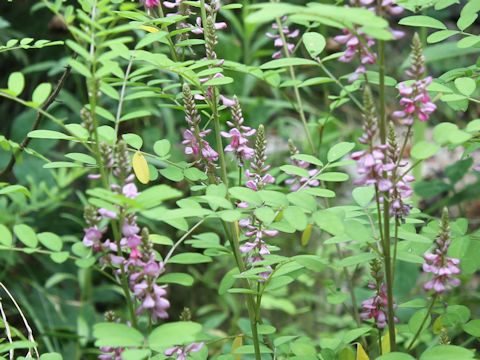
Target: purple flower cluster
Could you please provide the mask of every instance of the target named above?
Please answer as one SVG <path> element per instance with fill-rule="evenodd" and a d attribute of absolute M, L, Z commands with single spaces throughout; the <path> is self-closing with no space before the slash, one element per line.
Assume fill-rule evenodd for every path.
<path fill-rule="evenodd" d="M 433 289 L 435 293 L 440 294 L 446 290 L 446 285 L 449 284 L 454 287 L 460 285 L 460 280 L 451 275 L 460 275 L 461 271 L 458 267 L 460 259 L 447 257 L 448 248 L 451 242 L 450 237 L 450 228 L 448 220 L 448 213 L 445 208 L 442 215 L 442 223 L 440 229 L 438 238 L 435 241 L 436 247 L 433 253 L 425 253 L 423 257 L 427 261 L 423 265 L 423 271 L 432 273 L 435 277 L 433 279 L 424 284 L 424 289 L 428 291 Z"/>
<path fill-rule="evenodd" d="M 356 30 L 354 34 L 350 29 L 343 29 L 344 35 L 339 35 L 334 37 L 334 40 L 342 44 L 346 44 L 346 49 L 343 55 L 338 60 L 342 62 L 349 63 L 356 57 L 357 53 L 359 54 L 361 65 L 358 66 L 354 73 L 350 76 L 348 80 L 350 83 L 358 79 L 360 74 L 365 74 L 366 71 L 365 64 L 375 64 L 377 55 L 371 48 L 376 43 L 372 37 L 365 34 L 359 30 Z"/>
<path fill-rule="evenodd" d="M 218 155 L 204 138 L 211 131 L 210 129 L 204 130 L 200 130 L 200 126 L 201 117 L 197 110 L 194 98 L 188 85 L 184 82 L 183 89 L 183 97 L 185 112 L 185 119 L 190 127 L 189 129 L 184 131 L 184 140 L 182 144 L 186 145 L 185 150 L 185 154 L 199 155 L 199 160 L 204 160 L 208 165 L 218 160 Z"/>
<path fill-rule="evenodd" d="M 357 162 L 358 174 L 362 176 L 354 181 L 355 185 L 375 185 L 381 191 L 387 191 L 392 188 L 393 184 L 389 177 L 384 177 L 384 173 L 391 173 L 396 166 L 393 162 L 388 162 L 384 163 L 385 156 L 384 152 L 389 146 L 385 144 L 373 145 L 374 137 L 377 130 L 377 125 L 372 122 L 370 123 L 367 122 L 363 124 L 364 132 L 363 136 L 358 139 L 361 143 L 369 145 L 369 148 L 364 150 L 358 151 L 351 154 L 351 158 Z"/>
<path fill-rule="evenodd" d="M 164 351 L 164 355 L 170 357 L 176 354 L 177 356 L 177 360 L 184 360 L 188 357 L 190 352 L 196 352 L 202 349 L 205 343 L 201 342 L 199 343 L 193 343 L 185 347 L 177 346 L 168 349 Z"/>
<path fill-rule="evenodd" d="M 158 6 L 158 5 L 160 1 L 161 0 L 145 0 L 145 4 L 148 8 L 152 8 L 153 7 Z"/>
<path fill-rule="evenodd" d="M 270 254 L 267 245 L 263 239 L 264 236 L 274 237 L 280 233 L 276 230 L 261 229 L 263 224 L 254 217 L 249 217 L 239 221 L 239 227 L 248 230 L 243 234 L 251 239 L 238 248 L 241 252 L 249 254 L 248 261 L 253 269 L 255 264 L 265 259 L 263 256 Z M 267 279 L 271 272 L 271 266 L 265 266 L 270 270 L 257 274 L 265 280 Z"/>
<path fill-rule="evenodd" d="M 276 22 L 271 25 L 273 29 L 278 31 L 278 33 L 274 34 L 267 32 L 266 35 L 269 38 L 274 39 L 274 46 L 280 48 L 279 50 L 275 52 L 272 56 L 273 59 L 278 59 L 282 57 L 282 52 L 284 48 L 284 42 L 281 33 L 285 39 L 291 39 L 299 36 L 299 29 L 292 31 L 291 32 L 288 26 L 282 26 L 281 30 Z M 288 50 L 289 54 L 292 54 L 295 47 L 295 44 L 287 42 L 286 47 Z M 288 16 L 283 16 L 280 21 L 282 24 L 286 22 Z"/>
<path fill-rule="evenodd" d="M 140 235 L 140 228 L 137 223 L 137 217 L 135 213 L 130 211 L 128 206 L 117 206 L 115 211 L 103 208 L 97 210 L 89 205 L 85 212 L 85 218 L 89 227 L 85 229 L 85 234 L 83 242 L 87 247 L 91 247 L 95 251 L 102 251 L 100 262 L 118 267 L 116 271 L 120 274 L 124 272 L 128 276 L 131 290 L 133 295 L 140 303 L 136 313 L 139 315 L 146 311 L 150 311 L 153 321 L 168 317 L 166 310 L 171 305 L 165 298 L 167 293 L 164 287 L 157 284 L 158 277 L 164 272 L 164 263 L 156 261 L 156 256 L 153 250 L 153 245 L 149 239 L 148 230 L 144 229 Z M 112 184 L 111 188 L 116 192 L 128 198 L 133 199 L 140 195 L 134 181 L 127 145 L 123 140 L 117 144 L 116 151 L 115 165 L 113 172 L 119 184 Z M 106 228 L 98 229 L 102 217 L 106 219 L 122 218 L 121 230 L 122 238 L 115 241 L 108 240 L 101 242 L 102 235 L 106 232 Z"/>
<path fill-rule="evenodd" d="M 270 169 L 270 165 L 265 165 L 266 157 L 265 151 L 266 149 L 265 131 L 263 125 L 260 125 L 257 134 L 255 146 L 255 151 L 253 159 L 250 166 L 253 171 L 247 169 L 245 172 L 245 176 L 249 179 L 246 183 L 245 186 L 255 191 L 257 191 L 264 188 L 266 184 L 271 184 L 275 182 L 275 178 L 271 175 L 266 172 Z"/>
<path fill-rule="evenodd" d="M 145 228 L 137 246 L 143 245 L 135 258 L 131 255 L 129 260 L 124 263 L 125 271 L 129 276 L 129 284 L 134 296 L 141 302 L 135 314 L 140 315 L 146 311 L 150 312 L 152 319 L 154 322 L 159 318 L 168 318 L 167 310 L 170 306 L 169 301 L 164 297 L 168 294 L 165 288 L 157 284 L 158 277 L 164 272 L 164 266 L 163 262 L 156 261 L 156 256 L 153 250 L 153 245 L 149 239 L 148 233 Z"/>
<path fill-rule="evenodd" d="M 247 137 L 252 136 L 257 131 L 244 125 L 243 126 L 244 120 L 241 108 L 236 95 L 234 98 L 235 105 L 231 108 L 232 117 L 232 121 L 227 121 L 227 125 L 232 128 L 227 132 L 222 131 L 221 135 L 225 138 L 231 139 L 231 143 L 224 148 L 225 152 L 232 152 L 237 159 L 240 167 L 244 167 L 244 160 L 249 160 L 254 154 L 254 149 L 249 147 Z"/>
<path fill-rule="evenodd" d="M 351 154 L 351 158 L 357 161 L 358 174 L 362 176 L 355 180 L 355 185 L 374 185 L 379 191 L 384 193 L 379 200 L 383 202 L 383 195 L 388 195 L 390 206 L 389 211 L 391 216 L 402 219 L 410 213 L 411 206 L 403 202 L 413 194 L 413 190 L 409 184 L 415 180 L 413 176 L 400 171 L 401 168 L 407 165 L 407 162 L 401 160 L 401 151 L 398 146 L 396 141 L 395 132 L 392 124 L 390 124 L 388 139 L 388 144 L 384 144 L 374 145 L 375 140 L 378 130 L 374 107 L 368 87 L 365 91 L 364 102 L 365 111 L 363 129 L 364 132 L 359 139 L 359 142 L 368 146 L 368 148 Z"/>
<path fill-rule="evenodd" d="M 392 116 L 402 119 L 405 125 L 410 126 L 413 124 L 415 118 L 423 122 L 428 121 L 430 115 L 435 111 L 437 107 L 431 100 L 426 88 L 432 81 L 432 76 L 422 78 L 425 72 L 424 63 L 425 59 L 422 53 L 422 48 L 421 41 L 416 33 L 412 41 L 411 68 L 405 71 L 406 75 L 412 79 L 410 82 L 403 82 L 398 85 L 398 89 L 401 96 L 400 104 L 404 107 L 403 110 L 395 111 Z"/>
<path fill-rule="evenodd" d="M 375 290 L 375 295 L 372 297 L 362 302 L 362 308 L 365 312 L 360 314 L 360 317 L 364 319 L 374 319 L 378 328 L 381 329 L 385 328 L 387 324 L 388 300 L 386 290 L 386 286 L 383 282 L 378 286 L 374 281 L 369 281 L 368 288 L 374 290 Z M 398 307 L 394 302 L 394 310 Z M 397 320 L 395 317 L 395 323 Z"/>
<path fill-rule="evenodd" d="M 300 176 L 286 172 L 287 175 L 291 175 L 292 177 L 284 181 L 287 185 L 291 185 L 290 190 L 293 192 L 298 190 L 301 188 L 306 189 L 311 187 L 315 187 L 321 184 L 318 179 L 311 179 L 320 171 L 317 169 L 308 170 L 309 178 Z M 291 155 L 290 160 L 292 165 L 305 169 L 309 168 L 311 164 L 307 161 L 303 161 L 293 158 L 294 155 L 299 154 L 299 151 L 294 144 L 293 141 L 289 140 L 289 146 Z"/>
<path fill-rule="evenodd" d="M 372 49 L 375 44 L 374 38 L 362 32 L 357 25 L 352 28 L 354 29 L 343 29 L 344 34 L 333 37 L 338 43 L 347 45 L 344 53 L 339 59 L 339 61 L 347 63 L 352 62 L 358 53 L 360 60 L 360 64 L 352 75 L 347 79 L 350 83 L 358 79 L 360 74 L 365 74 L 366 70 L 365 65 L 368 64 L 374 65 L 376 61 L 377 55 Z M 404 9 L 396 4 L 396 0 L 383 0 L 380 5 L 376 5 L 376 0 L 350 0 L 350 6 L 366 8 L 375 13 L 380 12 L 395 15 L 402 13 Z M 394 39 L 399 39 L 405 36 L 405 32 L 396 30 L 389 29 Z"/>

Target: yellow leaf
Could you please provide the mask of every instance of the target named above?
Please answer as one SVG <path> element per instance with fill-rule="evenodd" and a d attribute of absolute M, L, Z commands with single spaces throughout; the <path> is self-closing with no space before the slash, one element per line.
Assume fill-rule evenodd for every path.
<path fill-rule="evenodd" d="M 159 29 L 149 26 L 142 25 L 141 24 L 140 29 L 142 29 L 146 31 L 151 33 L 155 33 L 159 32 Z"/>
<path fill-rule="evenodd" d="M 432 330 L 434 334 L 440 334 L 444 326 L 442 322 L 441 316 L 434 321 L 434 322 Z"/>
<path fill-rule="evenodd" d="M 233 354 L 235 350 L 241 346 L 242 346 L 243 342 L 243 338 L 240 336 L 236 336 L 232 344 L 231 351 L 232 355 Z M 241 354 L 236 354 L 234 355 L 237 360 L 241 360 Z"/>
<path fill-rule="evenodd" d="M 390 353 L 390 339 L 388 331 L 382 338 L 381 343 L 382 350 L 382 354 L 385 354 Z"/>
<path fill-rule="evenodd" d="M 145 158 L 141 153 L 137 151 L 134 155 L 132 160 L 134 172 L 137 178 L 141 183 L 146 184 L 149 182 L 150 178 L 150 173 L 149 169 L 148 164 Z"/>
<path fill-rule="evenodd" d="M 310 239 L 312 230 L 312 224 L 308 224 L 306 228 L 305 229 L 302 234 L 301 241 L 302 246 L 306 246 L 308 243 Z"/>
<path fill-rule="evenodd" d="M 370 360 L 368 356 L 363 348 L 363 347 L 360 343 L 356 343 L 357 345 L 357 351 L 356 360 Z"/>

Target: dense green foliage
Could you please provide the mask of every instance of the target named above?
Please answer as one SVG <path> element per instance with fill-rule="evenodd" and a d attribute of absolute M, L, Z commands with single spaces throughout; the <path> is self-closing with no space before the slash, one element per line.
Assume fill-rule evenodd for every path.
<path fill-rule="evenodd" d="M 440 0 L 352 1 L 228 1 L 17 0 L 0 3 L 0 130 L 0 255 L 2 260 L 0 309 L 2 329 L 0 358 L 79 359 L 205 359 L 397 360 L 474 359 L 480 334 L 478 272 L 480 265 L 480 205 L 479 108 L 480 38 L 477 20 L 480 1 Z"/>

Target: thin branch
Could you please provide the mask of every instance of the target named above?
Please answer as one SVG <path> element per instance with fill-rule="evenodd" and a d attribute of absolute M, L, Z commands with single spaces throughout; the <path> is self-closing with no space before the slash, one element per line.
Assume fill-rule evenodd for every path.
<path fill-rule="evenodd" d="M 68 76 L 71 70 L 71 66 L 67 65 L 64 72 L 61 77 L 55 89 L 42 105 L 37 113 L 37 115 L 33 124 L 30 131 L 33 131 L 37 129 L 44 114 L 43 114 L 47 109 L 55 100 L 59 93 L 63 87 Z M 27 135 L 21 143 L 16 151 L 13 151 L 9 162 L 7 166 L 0 173 L 0 178 L 8 175 L 11 171 L 16 162 L 16 153 L 21 152 L 28 146 L 32 138 Z M 75 52 L 72 57 L 74 59 L 78 56 Z"/>

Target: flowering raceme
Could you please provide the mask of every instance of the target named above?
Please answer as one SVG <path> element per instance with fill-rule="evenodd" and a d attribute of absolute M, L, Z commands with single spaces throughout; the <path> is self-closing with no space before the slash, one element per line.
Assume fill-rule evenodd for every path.
<path fill-rule="evenodd" d="M 425 65 L 424 67 L 425 58 L 422 53 L 422 48 L 421 41 L 417 33 L 415 34 L 412 41 L 411 68 L 405 71 L 406 75 L 411 78 L 414 82 L 403 82 L 398 85 L 399 94 L 402 95 L 400 103 L 405 109 L 393 112 L 393 116 L 403 120 L 403 123 L 408 126 L 412 125 L 415 118 L 423 122 L 428 121 L 429 117 L 436 109 L 436 105 L 432 102 L 426 89 L 432 82 L 432 77 L 429 76 L 422 78 L 425 72 Z"/>
<path fill-rule="evenodd" d="M 375 290 L 375 295 L 368 299 L 362 302 L 362 309 L 365 311 L 359 315 L 364 319 L 369 319 L 374 318 L 377 328 L 382 329 L 386 327 L 388 318 L 387 314 L 388 312 L 388 301 L 386 285 L 383 281 L 384 274 L 381 272 L 382 266 L 380 260 L 376 259 L 370 263 L 371 270 L 371 274 L 374 279 L 369 281 L 367 287 L 372 290 Z M 393 301 L 393 309 L 397 309 L 397 305 Z M 395 323 L 398 319 L 394 317 Z"/>
<path fill-rule="evenodd" d="M 240 167 L 244 167 L 244 160 L 249 160 L 254 154 L 254 149 L 249 147 L 247 137 L 255 134 L 256 130 L 244 125 L 243 126 L 244 120 L 241 108 L 236 95 L 234 98 L 235 105 L 231 108 L 232 117 L 232 121 L 227 121 L 227 125 L 231 127 L 229 133 L 222 131 L 221 134 L 224 138 L 231 139 L 230 144 L 225 147 L 224 151 L 233 153 L 237 159 Z"/>
<path fill-rule="evenodd" d="M 335 41 L 341 44 L 345 44 L 346 48 L 345 52 L 338 60 L 342 62 L 348 63 L 354 60 L 358 53 L 360 60 L 360 64 L 348 80 L 350 83 L 358 79 L 359 75 L 366 73 L 365 65 L 368 64 L 372 65 L 376 63 L 377 54 L 371 49 L 375 45 L 375 41 L 373 37 L 362 32 L 359 27 L 355 25 L 352 29 L 343 29 L 343 35 L 334 36 Z M 378 6 L 375 0 L 350 0 L 350 6 L 365 8 L 375 13 L 380 11 L 383 13 L 387 12 L 393 15 L 397 15 L 403 12 L 403 7 L 396 5 L 396 0 L 383 0 Z M 399 39 L 401 38 L 406 34 L 402 31 L 387 29 L 391 32 L 394 39 Z M 368 7 L 373 4 L 374 6 Z"/>
<path fill-rule="evenodd" d="M 272 56 L 273 59 L 278 59 L 282 57 L 282 52 L 284 48 L 284 41 L 282 35 L 286 39 L 291 39 L 299 36 L 299 29 L 292 31 L 291 32 L 288 26 L 282 26 L 280 30 L 277 23 L 273 23 L 271 27 L 275 30 L 279 30 L 277 34 L 273 34 L 269 32 L 265 33 L 268 38 L 274 39 L 274 46 L 280 48 L 279 50 L 275 52 Z M 286 42 L 286 47 L 289 54 L 292 54 L 296 44 Z M 287 16 L 285 16 L 280 19 L 280 23 L 282 24 L 287 21 Z"/>
<path fill-rule="evenodd" d="M 460 263 L 459 259 L 447 257 L 448 248 L 451 242 L 450 237 L 450 228 L 448 218 L 448 212 L 445 207 L 442 214 L 442 221 L 438 237 L 435 241 L 436 248 L 433 253 L 425 253 L 423 257 L 427 261 L 423 265 L 423 270 L 434 275 L 433 279 L 424 284 L 424 289 L 428 291 L 433 289 L 435 293 L 440 294 L 446 290 L 446 285 L 449 284 L 454 287 L 460 285 L 460 280 L 452 276 L 460 274 L 461 270 L 456 266 Z"/>

